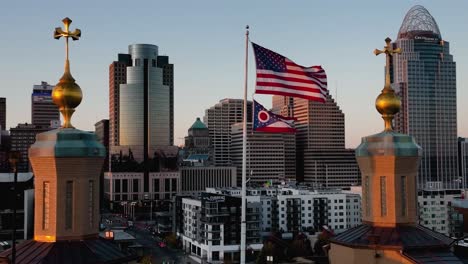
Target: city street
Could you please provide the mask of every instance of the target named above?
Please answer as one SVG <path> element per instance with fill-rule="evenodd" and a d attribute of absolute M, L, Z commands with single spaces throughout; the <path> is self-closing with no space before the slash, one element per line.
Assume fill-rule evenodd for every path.
<path fill-rule="evenodd" d="M 176 264 L 181 263 L 185 264 L 187 263 L 191 263 L 189 259 L 184 254 L 181 250 L 172 249 L 167 246 L 162 248 L 157 245 L 162 241 L 157 237 L 153 237 L 150 231 L 146 229 L 146 222 L 135 222 L 133 226 L 129 228 L 125 231 L 135 237 L 136 243 L 142 245 L 145 249 L 145 255 L 151 254 L 152 258 L 152 264 L 160 264 L 165 263 Z M 115 215 L 109 214 L 107 215 L 103 215 L 103 222 L 106 228 L 113 228 L 118 229 L 123 228 L 127 226 L 127 221 L 125 218 Z M 104 219 L 110 220 L 112 222 L 108 222 Z"/>

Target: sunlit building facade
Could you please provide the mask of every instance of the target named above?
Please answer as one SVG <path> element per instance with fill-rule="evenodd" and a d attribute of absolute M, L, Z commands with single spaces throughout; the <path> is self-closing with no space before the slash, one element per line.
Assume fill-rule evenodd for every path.
<path fill-rule="evenodd" d="M 394 124 L 397 131 L 413 136 L 423 149 L 423 153 L 419 170 L 418 183 L 418 188 L 461 188 L 457 167 L 457 140 L 456 65 L 450 52 L 449 42 L 443 40 L 437 23 L 425 8 L 421 6 L 414 6 L 406 15 L 399 31 L 397 40 L 393 44 L 393 48 L 401 48 L 402 54 L 393 57 L 393 66 L 391 70 L 393 87 L 402 100 L 402 108 L 396 119 Z"/>

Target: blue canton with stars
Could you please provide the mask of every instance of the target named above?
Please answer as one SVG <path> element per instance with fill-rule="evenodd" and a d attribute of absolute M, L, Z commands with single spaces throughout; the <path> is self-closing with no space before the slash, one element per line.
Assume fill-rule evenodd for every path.
<path fill-rule="evenodd" d="M 252 45 L 255 53 L 257 69 L 269 70 L 277 72 L 286 72 L 286 70 L 285 57 L 270 50 L 260 46 L 252 42 Z"/>

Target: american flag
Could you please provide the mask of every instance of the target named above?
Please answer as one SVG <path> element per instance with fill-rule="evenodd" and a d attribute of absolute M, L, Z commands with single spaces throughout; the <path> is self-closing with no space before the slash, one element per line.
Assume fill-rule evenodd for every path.
<path fill-rule="evenodd" d="M 327 78 L 324 69 L 320 66 L 304 67 L 296 64 L 287 58 L 270 50 L 253 43 L 252 43 L 255 55 L 257 68 L 256 91 L 257 94 L 270 94 L 304 98 L 309 100 L 325 102 L 327 93 Z"/>

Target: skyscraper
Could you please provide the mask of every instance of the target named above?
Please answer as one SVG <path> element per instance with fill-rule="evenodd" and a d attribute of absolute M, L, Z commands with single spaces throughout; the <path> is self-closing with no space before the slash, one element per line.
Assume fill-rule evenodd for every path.
<path fill-rule="evenodd" d="M 144 172 L 143 183 L 143 192 L 148 193 L 150 189 L 150 171 L 172 170 L 174 161 L 177 157 L 177 148 L 173 146 L 173 102 L 174 98 L 173 87 L 173 65 L 169 63 L 168 56 L 158 56 L 158 46 L 149 44 L 133 44 L 128 47 L 129 54 L 119 54 L 119 60 L 110 64 L 110 114 L 110 151 L 112 155 L 120 155 L 120 161 L 124 155 L 131 162 L 137 162 L 138 166 L 136 170 Z M 167 165 L 167 159 L 171 159 L 171 165 Z M 123 166 L 125 172 L 129 167 Z"/>
<path fill-rule="evenodd" d="M 109 66 L 109 133 L 110 143 L 108 143 L 112 146 L 119 146 L 119 121 L 120 109 L 119 105 L 120 95 L 120 84 L 125 84 L 127 80 L 127 73 L 126 68 L 132 65 L 131 55 L 127 54 L 118 54 L 118 60 L 113 62 Z"/>
<path fill-rule="evenodd" d="M 297 98 L 278 96 L 273 96 L 273 108 L 276 112 L 286 116 L 292 116 L 297 119 L 295 123 L 297 131 L 296 136 L 297 170 L 296 168 L 297 180 L 318 186 L 331 187 L 346 187 L 360 182 L 360 175 L 353 150 L 345 149 L 345 123 L 344 114 L 330 94 L 328 95 L 325 103 L 310 101 L 301 98 Z"/>
<path fill-rule="evenodd" d="M 282 181 L 289 179 L 295 180 L 296 174 L 296 145 L 294 133 L 285 133 L 249 132 L 247 135 L 247 161 L 246 166 L 249 180 L 249 184 L 253 184 L 262 185 L 268 182 L 278 184 Z M 231 143 L 230 154 L 233 166 L 237 167 L 237 178 L 238 186 L 241 186 L 242 168 L 242 155 L 243 131 L 242 127 L 243 123 L 236 123 L 231 126 Z M 252 131 L 252 123 L 248 122 L 247 127 L 248 131 Z"/>
<path fill-rule="evenodd" d="M 158 46 L 149 44 L 134 44 L 129 46 L 129 54 L 119 54 L 119 61 L 113 62 L 110 66 L 110 130 L 111 144 L 121 148 L 132 148 L 134 156 L 141 160 L 147 155 L 151 147 L 160 146 L 173 146 L 173 65 L 169 63 L 167 56 L 158 56 Z"/>
<path fill-rule="evenodd" d="M 231 165 L 230 145 L 231 141 L 231 125 L 236 123 L 243 122 L 243 99 L 223 99 L 218 103 L 205 111 L 204 122 L 207 126 L 209 130 L 209 136 L 211 137 L 213 150 L 213 160 L 215 166 L 227 166 Z M 252 101 L 247 101 L 247 121 L 251 123 L 252 113 Z"/>
<path fill-rule="evenodd" d="M 423 150 L 423 154 L 419 170 L 418 181 L 419 188 L 459 188 L 457 166 L 457 123 L 456 90 L 456 65 L 450 52 L 448 42 L 443 40 L 438 26 L 435 20 L 424 7 L 417 5 L 410 9 L 406 15 L 400 28 L 397 39 L 393 44 L 393 48 L 401 48 L 401 55 L 393 57 L 391 72 L 392 84 L 397 93 L 402 99 L 402 108 L 395 121 L 395 127 L 398 132 L 409 134 L 414 137 Z"/>
<path fill-rule="evenodd" d="M 42 81 L 40 85 L 33 85 L 33 91 L 31 97 L 31 120 L 32 124 L 37 126 L 44 127 L 58 127 L 55 124 L 59 123 L 60 118 L 59 111 L 58 107 L 52 102 L 52 98 L 51 96 L 54 86 L 50 85 L 46 82 Z"/>
<path fill-rule="evenodd" d="M 2 97 L 0 97 L 0 131 L 2 130 L 6 130 L 6 98 Z"/>

